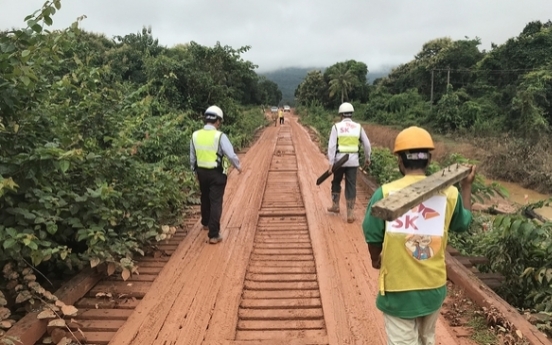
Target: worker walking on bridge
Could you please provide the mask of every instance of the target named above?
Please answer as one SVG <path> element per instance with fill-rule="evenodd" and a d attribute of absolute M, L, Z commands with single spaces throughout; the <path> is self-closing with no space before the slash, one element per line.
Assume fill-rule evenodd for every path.
<path fill-rule="evenodd" d="M 278 111 L 278 116 L 280 125 L 284 124 L 284 115 L 282 110 L 281 107 Z"/>
<path fill-rule="evenodd" d="M 364 150 L 366 168 L 370 164 L 371 146 L 368 138 L 364 130 L 361 125 L 352 121 L 351 118 L 354 112 L 354 108 L 352 104 L 346 102 L 340 105 L 338 112 L 342 121 L 333 126 L 330 135 L 328 147 L 329 171 L 331 171 L 334 163 L 340 159 L 345 154 L 349 153 L 349 160 L 344 165 L 333 173 L 333 179 L 331 185 L 332 206 L 328 210 L 329 212 L 338 213 L 340 212 L 339 204 L 341 192 L 341 183 L 345 175 L 345 194 L 347 209 L 347 222 L 351 223 L 354 222 L 354 209 L 356 197 L 356 184 L 357 172 L 359 165 L 359 156 L 360 144 L 362 143 Z"/>
<path fill-rule="evenodd" d="M 235 153 L 232 145 L 226 135 L 219 130 L 223 119 L 223 111 L 215 105 L 208 107 L 204 114 L 204 128 L 193 133 L 190 145 L 190 161 L 192 170 L 196 175 L 199 182 L 201 195 L 201 222 L 204 230 L 208 230 L 209 243 L 215 244 L 223 240 L 220 234 L 220 221 L 222 213 L 223 199 L 225 189 L 227 181 L 227 174 L 229 166 L 228 159 L 241 174 L 241 168 L 239 158 Z"/>
<path fill-rule="evenodd" d="M 471 208 L 471 193 L 476 167 L 472 165 L 470 174 L 460 182 L 461 193 L 452 185 L 392 222 L 387 222 L 371 215 L 372 205 L 387 196 L 425 178 L 425 172 L 431 160 L 431 152 L 434 148 L 433 140 L 427 131 L 418 127 L 410 127 L 399 133 L 395 140 L 394 152 L 398 157 L 398 167 L 404 177 L 382 186 L 376 190 L 371 199 L 362 225 L 373 267 L 379 270 L 379 293 L 376 300 L 376 307 L 383 312 L 387 337 L 389 345 L 435 345 L 435 328 L 441 307 L 447 294 L 446 281 L 445 253 L 449 231 L 466 231 L 472 219 Z"/>

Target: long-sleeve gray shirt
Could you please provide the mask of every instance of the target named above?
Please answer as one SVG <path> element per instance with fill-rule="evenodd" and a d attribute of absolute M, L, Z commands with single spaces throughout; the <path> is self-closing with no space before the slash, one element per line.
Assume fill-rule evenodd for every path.
<path fill-rule="evenodd" d="M 344 153 L 337 153 L 337 132 L 335 124 L 331 131 L 329 140 L 327 153 L 330 165 L 332 165 L 344 155 Z M 365 159 L 370 161 L 371 151 L 371 145 L 369 140 L 364 130 L 361 125 L 360 143 L 362 143 L 364 150 Z M 349 157 L 348 161 L 344 163 L 343 167 L 359 167 L 359 153 L 349 153 Z M 348 118 L 344 118 L 341 122 L 352 122 L 352 120 Z"/>
<path fill-rule="evenodd" d="M 236 169 L 241 170 L 240 162 L 238 157 L 235 153 L 233 147 L 226 134 L 222 133 L 220 139 L 219 152 L 225 155 Z M 195 173 L 196 167 L 197 157 L 193 143 L 193 139 L 190 142 L 190 158 L 191 170 Z M 206 124 L 203 129 L 208 130 L 216 130 L 215 126 L 210 124 Z"/>

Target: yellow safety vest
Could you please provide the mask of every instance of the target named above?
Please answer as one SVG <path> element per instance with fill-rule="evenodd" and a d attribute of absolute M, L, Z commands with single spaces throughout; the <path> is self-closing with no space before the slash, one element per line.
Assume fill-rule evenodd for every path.
<path fill-rule="evenodd" d="M 283 117 L 283 114 L 281 110 L 278 112 L 278 117 L 281 118 Z"/>
<path fill-rule="evenodd" d="M 417 206 L 392 222 L 386 222 L 379 278 L 379 293 L 384 296 L 386 291 L 392 292 L 422 290 L 438 288 L 446 284 L 446 275 L 445 254 L 448 238 L 448 231 L 453 213 L 458 199 L 458 189 L 452 186 Z M 425 176 L 407 175 L 401 179 L 382 186 L 383 197 L 400 190 L 426 177 Z"/>
<path fill-rule="evenodd" d="M 192 137 L 192 141 L 195 149 L 197 162 L 198 167 L 206 169 L 214 169 L 220 167 L 222 167 L 224 175 L 227 173 L 229 166 L 229 161 L 219 153 L 220 139 L 222 135 L 222 132 L 215 130 L 208 130 L 202 129 L 193 133 Z"/>
<path fill-rule="evenodd" d="M 342 121 L 335 125 L 337 132 L 337 152 L 342 153 L 358 153 L 359 151 L 361 128 L 360 124 L 350 121 Z"/>

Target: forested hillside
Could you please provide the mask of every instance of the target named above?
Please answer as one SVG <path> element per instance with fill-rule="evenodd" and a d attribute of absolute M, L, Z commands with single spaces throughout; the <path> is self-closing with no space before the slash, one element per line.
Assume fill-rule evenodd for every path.
<path fill-rule="evenodd" d="M 286 104 L 295 105 L 295 92 L 300 83 L 304 80 L 307 74 L 311 71 L 319 70 L 323 72 L 326 68 L 300 68 L 292 67 L 288 68 L 280 69 L 273 71 L 260 74 L 277 84 L 282 93 L 282 104 Z M 386 71 L 379 71 L 373 72 L 369 71 L 367 77 L 368 83 L 372 83 L 378 79 L 386 76 L 390 72 Z"/>
<path fill-rule="evenodd" d="M 295 90 L 302 80 L 304 79 L 308 72 L 317 68 L 299 68 L 292 67 L 288 68 L 280 69 L 270 72 L 262 73 L 263 76 L 277 84 L 282 93 L 282 99 L 281 103 L 284 104 L 294 105 L 295 101 L 295 97 L 294 94 Z"/>

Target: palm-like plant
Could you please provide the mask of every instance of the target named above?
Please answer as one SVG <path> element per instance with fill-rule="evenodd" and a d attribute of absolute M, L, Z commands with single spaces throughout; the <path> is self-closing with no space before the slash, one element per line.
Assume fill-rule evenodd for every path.
<path fill-rule="evenodd" d="M 338 64 L 333 71 L 329 75 L 330 79 L 329 84 L 329 95 L 332 99 L 335 95 L 340 94 L 341 99 L 341 103 L 348 99 L 348 94 L 353 88 L 357 78 L 351 71 L 346 64 Z"/>

